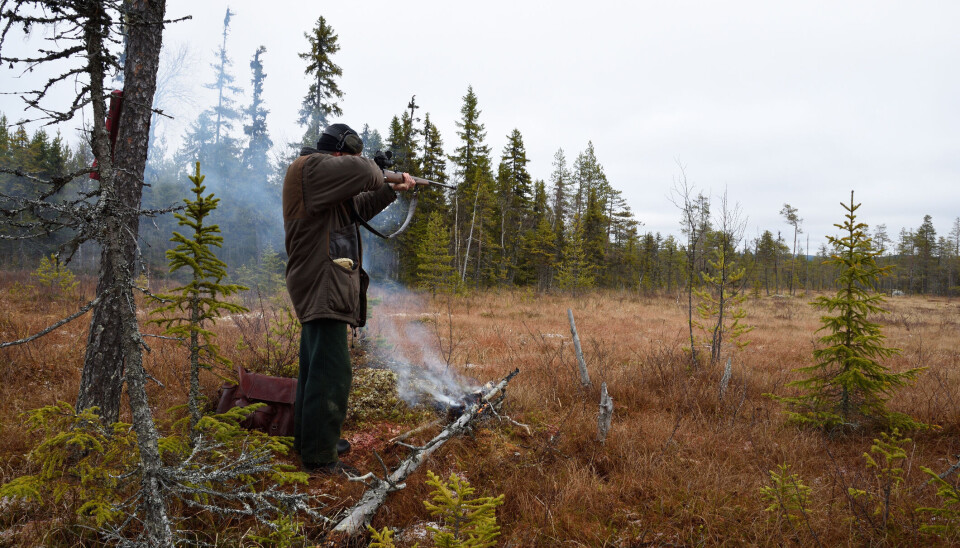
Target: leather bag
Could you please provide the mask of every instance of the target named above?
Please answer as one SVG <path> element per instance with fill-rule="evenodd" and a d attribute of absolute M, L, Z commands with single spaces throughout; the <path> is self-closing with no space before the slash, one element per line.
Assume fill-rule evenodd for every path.
<path fill-rule="evenodd" d="M 220 397 L 216 412 L 223 413 L 234 407 L 241 407 L 257 403 L 265 403 L 266 405 L 258 409 L 240 424 L 244 428 L 261 431 L 274 436 L 294 436 L 294 407 L 298 379 L 272 376 L 249 372 L 238 366 L 239 384 L 225 383 L 220 390 Z"/>

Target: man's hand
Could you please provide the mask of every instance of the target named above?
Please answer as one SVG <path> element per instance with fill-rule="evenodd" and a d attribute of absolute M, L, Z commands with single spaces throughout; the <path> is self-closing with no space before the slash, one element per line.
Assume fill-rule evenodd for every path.
<path fill-rule="evenodd" d="M 391 188 L 395 191 L 399 192 L 406 191 L 417 185 L 415 181 L 407 172 L 402 174 L 403 179 L 403 183 L 391 183 Z"/>

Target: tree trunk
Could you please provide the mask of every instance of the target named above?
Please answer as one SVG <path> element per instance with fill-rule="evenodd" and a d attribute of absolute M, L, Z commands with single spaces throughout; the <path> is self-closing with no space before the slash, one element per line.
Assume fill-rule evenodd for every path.
<path fill-rule="evenodd" d="M 609 396 L 606 383 L 604 382 L 601 387 L 601 393 L 599 405 L 598 420 L 598 441 L 605 443 L 608 434 L 611 427 L 612 417 L 614 408 L 612 398 Z"/>
<path fill-rule="evenodd" d="M 478 182 L 477 191 L 473 207 L 473 211 L 470 224 L 470 230 L 467 238 L 466 247 L 464 255 L 463 268 L 461 274 L 461 281 L 466 282 L 466 277 L 465 279 L 469 259 L 470 249 L 473 237 L 474 225 L 476 218 L 477 205 L 478 203 L 480 188 Z"/>
<path fill-rule="evenodd" d="M 582 386 L 586 387 L 591 385 L 587 368 L 583 354 L 580 339 L 576 328 L 572 309 L 568 309 L 567 312 L 575 350 L 575 355 L 577 360 L 580 377 L 580 381 Z"/>
<path fill-rule="evenodd" d="M 77 404 L 80 409 L 97 406 L 105 424 L 118 421 L 124 373 L 124 362 L 129 360 L 121 340 L 121 308 L 133 305 L 130 291 L 112 291 L 111 287 L 132 286 L 136 261 L 143 173 L 146 163 L 152 101 L 155 91 L 165 9 L 165 0 L 130 0 L 127 5 L 132 17 L 140 18 L 142 22 L 130 26 L 124 75 L 124 95 L 118 136 L 113 155 L 113 176 L 102 177 L 101 183 L 106 183 L 101 199 L 107 201 L 104 211 L 105 234 L 101 236 L 101 261 L 97 292 L 101 300 L 93 311 Z"/>
<path fill-rule="evenodd" d="M 104 421 L 108 423 L 117 421 L 123 381 L 127 382 L 133 424 L 141 460 L 141 510 L 148 543 L 153 546 L 173 546 L 173 538 L 159 479 L 161 463 L 158 447 L 158 436 L 147 397 L 145 385 L 147 376 L 142 363 L 142 345 L 133 290 L 139 227 L 139 215 L 151 117 L 162 38 L 165 0 L 128 0 L 123 4 L 128 13 L 128 35 L 124 73 L 124 96 L 117 140 L 113 153 L 112 172 L 102 179 L 103 231 L 98 237 L 103 247 L 97 295 L 104 298 L 94 310 L 77 407 L 99 406 Z M 91 92 L 103 95 L 103 90 L 95 83 Z M 111 163 L 107 154 L 100 163 L 110 167 Z M 103 107 L 94 111 L 101 120 Z"/>

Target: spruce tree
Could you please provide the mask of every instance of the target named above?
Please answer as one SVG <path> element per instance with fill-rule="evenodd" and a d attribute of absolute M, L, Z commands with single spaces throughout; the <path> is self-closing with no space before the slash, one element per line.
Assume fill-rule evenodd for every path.
<path fill-rule="evenodd" d="M 478 99 L 471 86 L 469 85 L 467 93 L 463 98 L 463 104 L 461 108 L 461 120 L 456 122 L 457 134 L 461 140 L 461 145 L 456 148 L 450 159 L 455 165 L 455 173 L 471 188 L 464 188 L 464 191 L 473 189 L 474 178 L 477 171 L 489 168 L 489 147 L 484 144 L 486 133 L 484 125 L 478 121 L 481 111 L 478 107 Z"/>
<path fill-rule="evenodd" d="M 599 188 L 592 187 L 587 190 L 586 204 L 582 218 L 583 242 L 585 258 L 594 271 L 604 270 L 605 262 L 609 240 L 606 232 L 607 220 L 599 194 Z"/>
<path fill-rule="evenodd" d="M 429 216 L 424 236 L 419 240 L 417 248 L 417 269 L 416 278 L 417 286 L 422 289 L 429 290 L 435 297 L 438 291 L 443 292 L 452 290 L 455 286 L 457 281 L 452 265 L 452 257 L 449 252 L 450 242 L 450 234 L 439 211 L 433 211 Z"/>
<path fill-rule="evenodd" d="M 399 252 L 398 263 L 401 281 L 417 283 L 420 278 L 420 269 L 421 263 L 420 250 L 422 239 L 435 237 L 434 228 L 429 227 L 433 212 L 441 215 L 441 226 L 445 231 L 449 225 L 445 220 L 447 215 L 447 206 L 443 189 L 435 186 L 419 186 L 411 194 L 417 198 L 416 212 L 408 229 L 397 238 Z M 442 142 L 438 130 L 430 121 L 430 115 L 426 114 L 423 121 L 423 127 L 415 132 L 423 136 L 422 145 L 419 153 L 415 152 L 411 155 L 417 159 L 417 171 L 411 173 L 428 179 L 443 182 L 447 180 L 445 169 L 445 158 L 442 148 Z M 403 134 L 409 134 L 411 130 L 404 130 L 404 126 L 397 117 L 394 129 L 398 132 L 398 140 L 404 140 Z M 410 208 L 407 203 L 403 208 Z"/>
<path fill-rule="evenodd" d="M 593 267 L 587 259 L 584 247 L 584 232 L 582 224 L 579 218 L 575 218 L 570 233 L 566 236 L 561 261 L 558 268 L 556 282 L 558 289 L 570 291 L 576 297 L 582 290 L 591 288 L 594 284 Z"/>
<path fill-rule="evenodd" d="M 170 293 L 157 295 L 152 299 L 163 304 L 150 313 L 163 317 L 152 321 L 165 327 L 165 334 L 188 340 L 190 357 L 190 378 L 189 407 L 191 432 L 201 418 L 199 403 L 199 372 L 201 367 L 210 368 L 217 364 L 229 365 L 230 361 L 220 353 L 219 348 L 213 341 L 215 334 L 204 327 L 209 323 L 214 323 L 221 314 L 246 312 L 247 308 L 221 299 L 248 288 L 235 284 L 226 284 L 222 281 L 227 275 L 226 264 L 217 258 L 213 248 L 222 246 L 223 238 L 217 225 L 205 225 L 204 221 L 212 211 L 216 209 L 220 200 L 212 194 L 205 195 L 204 176 L 200 174 L 200 165 L 197 161 L 195 174 L 189 177 L 193 185 L 194 199 L 185 199 L 186 214 L 175 213 L 180 225 L 193 231 L 185 235 L 175 231 L 171 240 L 178 245 L 167 251 L 170 273 L 186 268 L 190 273 L 189 281 L 184 285 L 173 289 Z"/>
<path fill-rule="evenodd" d="M 231 134 L 233 123 L 241 118 L 241 112 L 232 96 L 243 91 L 240 87 L 233 85 L 235 78 L 230 72 L 232 62 L 227 55 L 226 48 L 230 22 L 234 13 L 227 8 L 223 25 L 221 45 L 217 52 L 217 62 L 210 65 L 215 71 L 216 76 L 214 81 L 203 86 L 216 91 L 218 95 L 217 104 L 211 109 L 210 116 L 212 123 L 213 140 L 209 159 L 216 175 L 226 178 L 232 178 L 239 173 L 239 166 L 236 161 L 240 153 L 239 143 Z"/>
<path fill-rule="evenodd" d="M 213 118 L 208 110 L 199 114 L 196 120 L 191 123 L 175 156 L 175 162 L 179 165 L 186 164 L 191 161 L 198 162 L 205 165 L 214 164 L 214 152 L 215 130 Z"/>
<path fill-rule="evenodd" d="M 266 120 L 269 111 L 264 107 L 263 88 L 266 76 L 260 56 L 266 52 L 266 48 L 261 45 L 256 51 L 250 63 L 252 74 L 251 83 L 253 88 L 250 106 L 245 111 L 248 122 L 244 127 L 244 132 L 248 138 L 248 143 L 243 155 L 243 163 L 249 175 L 259 181 L 265 182 L 268 177 L 270 166 L 268 154 L 273 144 L 267 129 Z"/>
<path fill-rule="evenodd" d="M 423 142 L 423 151 L 421 157 L 421 172 L 423 177 L 440 182 L 447 182 L 446 161 L 443 149 L 443 141 L 436 125 L 431 122 L 429 113 L 424 115 Z M 431 186 L 426 190 L 433 190 L 431 201 L 435 198 L 438 208 L 443 202 L 443 197 L 438 187 Z"/>
<path fill-rule="evenodd" d="M 553 214 L 553 228 L 558 234 L 562 233 L 564 225 L 568 215 L 569 209 L 569 192 L 568 188 L 571 183 L 571 176 L 567 166 L 564 152 L 561 147 L 554 155 L 554 160 L 552 164 L 554 170 L 551 175 L 551 206 Z"/>
<path fill-rule="evenodd" d="M 394 116 L 391 122 L 390 133 L 388 140 L 388 148 L 393 153 L 394 170 L 410 173 L 415 176 L 420 176 L 421 163 L 417 153 L 420 146 L 419 137 L 422 131 L 416 127 L 416 122 L 420 120 L 416 116 L 415 111 L 418 107 L 413 99 L 408 105 L 408 111 L 404 111 L 400 117 Z"/>
<path fill-rule="evenodd" d="M 514 280 L 515 270 L 523 233 L 531 226 L 530 217 L 532 202 L 532 179 L 525 164 L 530 163 L 526 156 L 525 146 L 519 130 L 515 129 L 507 137 L 508 142 L 503 149 L 497 177 L 495 222 L 498 226 L 498 236 L 500 252 L 499 269 L 504 280 Z"/>
<path fill-rule="evenodd" d="M 892 373 L 878 361 L 899 354 L 899 349 L 884 346 L 884 337 L 878 324 L 871 321 L 869 316 L 884 313 L 882 296 L 875 289 L 881 277 L 887 275 L 889 268 L 878 266 L 875 259 L 878 254 L 866 232 L 867 225 L 857 221 L 855 212 L 859 207 L 851 193 L 850 205 L 842 204 L 847 213 L 845 223 L 835 225 L 845 233 L 842 237 L 827 237 L 837 251 L 827 262 L 839 267 L 838 290 L 834 296 L 821 296 L 810 304 L 824 312 L 819 330 L 828 332 L 819 339 L 822 346 L 813 352 L 816 364 L 796 370 L 808 377 L 788 384 L 800 389 L 803 393 L 795 397 L 772 396 L 777 400 L 786 403 L 791 410 L 787 413 L 796 422 L 830 430 L 840 427 L 859 427 L 863 420 L 890 427 L 913 428 L 922 426 L 909 417 L 886 410 L 886 403 L 896 390 L 914 380 L 922 369 L 912 369 L 899 373 Z"/>
<path fill-rule="evenodd" d="M 599 188 L 606 184 L 606 178 L 603 167 L 599 164 L 592 141 L 588 143 L 587 149 L 579 154 L 574 163 L 572 173 L 572 182 L 576 185 L 572 197 L 572 208 L 575 215 L 583 216 L 591 189 L 598 189 L 598 196 L 602 197 L 605 193 Z"/>
<path fill-rule="evenodd" d="M 342 69 L 332 61 L 332 55 L 339 51 L 338 37 L 327 23 L 324 17 L 320 16 L 311 32 L 303 33 L 309 44 L 309 51 L 297 55 L 307 63 L 305 73 L 312 81 L 307 94 L 303 99 L 299 113 L 299 123 L 306 127 L 302 144 L 312 146 L 318 140 L 322 131 L 328 124 L 328 116 L 332 114 L 338 116 L 342 115 L 342 110 L 336 101 L 344 96 L 339 88 L 336 79 L 342 76 Z"/>
<path fill-rule="evenodd" d="M 364 124 L 360 136 L 364 144 L 363 155 L 368 158 L 373 158 L 377 151 L 384 150 L 385 149 L 381 135 L 377 129 L 371 129 L 369 124 Z"/>
<path fill-rule="evenodd" d="M 523 284 L 536 282 L 539 292 L 549 288 L 556 260 L 556 238 L 549 220 L 549 209 L 544 181 L 536 181 L 535 186 L 533 208 L 530 220 L 534 227 L 525 231 L 521 239 L 520 252 L 517 262 L 518 275 L 517 282 Z"/>
<path fill-rule="evenodd" d="M 479 120 L 478 99 L 471 85 L 463 99 L 461 110 L 461 120 L 456 123 L 461 144 L 450 158 L 454 165 L 455 174 L 461 179 L 454 196 L 456 206 L 455 241 L 455 254 L 458 264 L 462 264 L 461 279 L 465 280 L 469 270 L 471 254 L 475 254 L 473 265 L 475 281 L 479 286 L 482 273 L 489 274 L 489 261 L 484 264 L 484 254 L 490 252 L 494 238 L 490 238 L 493 203 L 493 179 L 490 169 L 489 147 L 484 143 L 486 134 L 484 126 Z"/>

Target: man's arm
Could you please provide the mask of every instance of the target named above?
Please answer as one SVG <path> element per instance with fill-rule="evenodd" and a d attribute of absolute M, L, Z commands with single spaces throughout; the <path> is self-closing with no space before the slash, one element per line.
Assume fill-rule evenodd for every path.
<path fill-rule="evenodd" d="M 308 214 L 313 215 L 324 209 L 332 206 L 359 194 L 381 191 L 394 194 L 384 182 L 382 172 L 373 161 L 359 156 L 344 155 L 340 156 L 313 155 L 305 159 L 302 173 L 303 179 L 303 199 Z"/>
<path fill-rule="evenodd" d="M 396 192 L 409 190 L 417 184 L 408 174 L 403 173 L 403 183 L 389 184 L 385 184 L 384 187 L 374 191 L 361 193 L 354 198 L 354 203 L 357 211 L 364 221 L 368 221 L 374 217 L 396 199 Z"/>
<path fill-rule="evenodd" d="M 358 195 L 353 198 L 354 204 L 359 215 L 364 221 L 368 221 L 378 214 L 395 200 L 397 195 L 389 185 L 385 185 L 376 191 L 365 192 Z"/>

